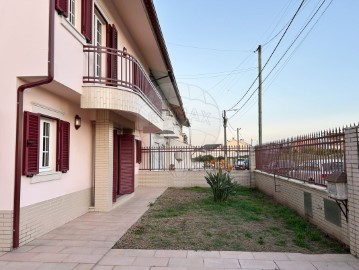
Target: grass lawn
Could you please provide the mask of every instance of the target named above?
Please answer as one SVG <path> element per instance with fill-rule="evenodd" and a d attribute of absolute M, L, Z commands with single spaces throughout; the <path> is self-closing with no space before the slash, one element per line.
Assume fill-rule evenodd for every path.
<path fill-rule="evenodd" d="M 131 227 L 129 231 L 118 241 L 114 248 L 139 249 L 164 249 L 209 250 L 263 251 L 314 253 L 344 253 L 348 252 L 342 245 L 328 237 L 314 226 L 299 216 L 293 211 L 275 202 L 267 196 L 253 189 L 240 188 L 236 191 L 236 195 L 231 196 L 227 202 L 220 204 L 213 202 L 211 188 L 184 188 L 180 189 L 170 188 L 156 201 L 139 221 Z"/>

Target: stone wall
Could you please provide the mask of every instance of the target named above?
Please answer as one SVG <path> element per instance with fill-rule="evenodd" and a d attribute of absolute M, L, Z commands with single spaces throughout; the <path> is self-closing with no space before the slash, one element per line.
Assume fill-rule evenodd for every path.
<path fill-rule="evenodd" d="M 157 187 L 192 187 L 196 186 L 203 187 L 209 187 L 205 179 L 206 171 L 204 170 L 193 171 L 177 170 L 171 171 L 139 171 L 139 185 Z M 251 177 L 249 170 L 245 170 L 241 171 L 232 171 L 231 174 L 235 181 L 239 183 L 240 185 L 248 187 L 251 186 Z"/>

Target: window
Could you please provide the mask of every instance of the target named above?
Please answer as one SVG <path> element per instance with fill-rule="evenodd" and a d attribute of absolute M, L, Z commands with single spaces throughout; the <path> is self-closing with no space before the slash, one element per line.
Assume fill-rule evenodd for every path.
<path fill-rule="evenodd" d="M 23 152 L 23 162 L 22 171 L 24 175 L 31 177 L 42 172 L 57 171 L 65 173 L 69 170 L 70 133 L 70 123 L 57 119 L 47 117 L 36 113 L 24 112 L 24 129 Z"/>
<path fill-rule="evenodd" d="M 44 118 L 40 118 L 40 140 L 39 167 L 39 171 L 41 172 L 46 171 L 50 171 L 51 169 L 51 136 L 53 136 L 51 132 L 52 121 L 48 119 Z"/>
<path fill-rule="evenodd" d="M 70 23 L 74 26 L 75 26 L 75 22 L 76 6 L 76 0 L 69 0 L 68 15 L 68 19 Z"/>
<path fill-rule="evenodd" d="M 95 31 L 94 36 L 94 45 L 100 47 L 102 46 L 102 23 L 97 15 L 95 13 L 94 18 L 94 24 L 95 22 L 94 31 Z M 95 76 L 97 77 L 101 77 L 101 53 L 98 51 L 95 55 Z"/>

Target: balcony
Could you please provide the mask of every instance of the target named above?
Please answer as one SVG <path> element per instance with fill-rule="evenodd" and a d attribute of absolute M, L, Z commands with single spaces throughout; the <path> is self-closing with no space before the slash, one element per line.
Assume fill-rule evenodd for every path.
<path fill-rule="evenodd" d="M 162 104 L 161 97 L 145 71 L 136 58 L 127 52 L 106 47 L 85 45 L 83 50 L 85 54 L 85 75 L 83 79 L 84 86 L 95 86 L 104 90 L 109 98 L 103 102 L 112 103 L 106 108 L 127 111 L 126 108 L 133 108 L 127 110 L 139 114 L 142 110 L 142 116 L 151 122 L 161 120 L 161 114 Z M 121 91 L 132 94 L 125 97 L 119 95 L 118 99 L 122 99 L 125 104 L 121 107 L 116 105 L 112 99 L 115 94 L 112 90 Z M 152 111 L 143 107 L 143 102 L 137 98 L 140 97 L 153 112 L 152 116 L 148 116 Z M 84 107 L 91 108 L 95 108 L 95 105 L 87 105 L 92 102 L 84 102 Z M 89 95 L 83 99 L 90 99 Z M 137 111 L 132 109 L 137 106 Z M 86 88 L 83 93 L 86 96 Z M 111 92 L 107 91 L 111 88 Z"/>

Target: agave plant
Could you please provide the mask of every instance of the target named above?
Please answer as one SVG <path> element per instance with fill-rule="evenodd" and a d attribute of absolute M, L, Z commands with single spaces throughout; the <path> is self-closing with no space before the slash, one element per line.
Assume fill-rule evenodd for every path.
<path fill-rule="evenodd" d="M 223 202 L 227 200 L 229 196 L 230 195 L 234 193 L 236 187 L 236 183 L 233 182 L 231 177 L 228 172 L 222 170 L 222 169 L 218 169 L 220 170 L 216 173 L 207 172 L 207 176 L 205 176 L 205 178 L 207 182 L 210 186 L 212 190 L 215 202 Z"/>

